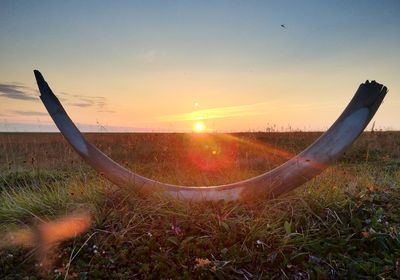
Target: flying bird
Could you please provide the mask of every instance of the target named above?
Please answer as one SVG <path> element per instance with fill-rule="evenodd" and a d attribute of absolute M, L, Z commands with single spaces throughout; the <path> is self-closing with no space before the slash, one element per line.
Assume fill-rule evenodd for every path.
<path fill-rule="evenodd" d="M 286 28 L 285 24 L 283 24 L 279 25 L 283 28 Z"/>

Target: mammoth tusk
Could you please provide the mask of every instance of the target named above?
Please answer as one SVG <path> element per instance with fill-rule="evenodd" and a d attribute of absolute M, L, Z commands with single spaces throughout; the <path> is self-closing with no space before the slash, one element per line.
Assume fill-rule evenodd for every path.
<path fill-rule="evenodd" d="M 361 84 L 356 93 L 344 111 L 330 128 L 312 144 L 302 152 L 281 165 L 270 171 L 249 179 L 229 184 L 214 186 L 181 186 L 163 183 L 135 174 L 115 162 L 87 141 L 69 117 L 61 104 L 48 85 L 39 71 L 35 70 L 34 72 L 41 95 L 40 97 L 48 112 L 63 135 L 80 156 L 91 166 L 102 175 L 116 185 L 122 187 L 132 186 L 137 190 L 145 194 L 155 193 L 166 194 L 173 197 L 193 201 L 211 200 L 215 201 L 224 199 L 228 201 L 239 200 L 247 200 L 263 196 L 275 197 L 292 190 L 313 178 L 325 169 L 345 151 L 362 132 L 372 118 L 382 102 L 387 92 L 386 87 L 374 81 Z"/>

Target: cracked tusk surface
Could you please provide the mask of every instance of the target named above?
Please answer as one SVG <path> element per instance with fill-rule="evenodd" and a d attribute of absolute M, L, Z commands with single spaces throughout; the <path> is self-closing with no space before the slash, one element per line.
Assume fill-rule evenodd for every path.
<path fill-rule="evenodd" d="M 374 81 L 361 84 L 353 98 L 343 112 L 331 127 L 312 144 L 301 153 L 281 165 L 270 171 L 249 179 L 229 184 L 214 186 L 182 186 L 162 183 L 136 174 L 118 164 L 87 141 L 69 117 L 58 99 L 54 94 L 39 71 L 34 70 L 35 77 L 41 94 L 40 98 L 59 130 L 74 149 L 85 161 L 103 176 L 119 187 L 131 187 L 144 194 L 152 194 L 156 193 L 168 195 L 177 198 L 192 201 L 212 201 L 225 200 L 229 201 L 242 200 L 250 200 L 264 196 L 275 197 L 290 191 L 308 181 L 323 171 L 346 150 L 363 131 L 377 111 L 387 92 L 386 87 Z"/>

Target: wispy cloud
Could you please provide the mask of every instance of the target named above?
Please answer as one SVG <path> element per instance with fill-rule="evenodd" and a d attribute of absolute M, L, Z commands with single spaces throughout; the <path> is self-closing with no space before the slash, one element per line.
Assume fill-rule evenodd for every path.
<path fill-rule="evenodd" d="M 70 106 L 74 106 L 83 108 L 87 108 L 91 107 L 97 109 L 97 112 L 106 113 L 111 113 L 115 112 L 108 109 L 108 101 L 105 97 L 101 96 L 84 96 L 63 92 L 55 93 L 60 96 L 60 100 Z M 20 100 L 31 101 L 37 101 L 39 97 L 34 95 L 37 94 L 38 96 L 38 90 L 21 84 L 15 83 L 2 83 L 0 86 L 0 97 Z M 45 113 L 29 111 L 15 111 L 11 113 L 20 115 L 33 116 L 45 115 Z"/>
<path fill-rule="evenodd" d="M 12 111 L 8 111 L 11 113 L 16 115 L 29 116 L 47 116 L 48 114 L 49 113 L 34 111 L 26 111 L 18 110 L 14 110 Z"/>
<path fill-rule="evenodd" d="M 22 85 L 16 84 L 0 84 L 0 97 L 4 97 L 6 98 L 22 100 L 31 101 L 36 101 L 38 98 L 31 94 L 34 90 L 28 87 Z"/>
<path fill-rule="evenodd" d="M 98 112 L 110 112 L 107 108 L 108 104 L 108 100 L 104 97 L 100 96 L 83 96 L 61 92 L 61 93 L 64 97 L 65 102 L 66 100 L 68 105 L 73 106 L 79 107 L 83 108 L 94 107 L 98 109 Z"/>
<path fill-rule="evenodd" d="M 149 49 L 151 50 L 146 50 L 138 53 L 136 54 L 135 59 L 139 61 L 140 62 L 147 64 L 151 64 L 157 62 L 157 61 L 166 57 L 166 52 L 162 50 Z"/>
<path fill-rule="evenodd" d="M 189 121 L 204 120 L 213 119 L 230 118 L 248 116 L 255 116 L 268 114 L 283 110 L 309 110 L 315 108 L 326 108 L 335 106 L 335 104 L 329 103 L 320 103 L 316 102 L 308 103 L 297 103 L 293 104 L 289 101 L 284 99 L 277 99 L 267 102 L 263 102 L 252 104 L 211 108 L 209 109 L 197 110 L 186 113 L 178 114 L 164 115 L 159 117 L 154 121 L 166 122 Z"/>
<path fill-rule="evenodd" d="M 188 121 L 201 120 L 212 119 L 227 118 L 245 116 L 262 115 L 268 113 L 267 107 L 272 106 L 276 102 L 262 102 L 260 103 L 243 105 L 213 108 L 200 110 L 196 110 L 188 113 L 167 115 L 162 116 L 158 118 L 158 121 Z"/>
<path fill-rule="evenodd" d="M 107 113 L 117 113 L 115 111 L 111 110 L 99 110 L 96 112 Z"/>
<path fill-rule="evenodd" d="M 92 103 L 80 102 L 77 102 L 73 103 L 67 103 L 72 106 L 81 107 L 85 108 L 86 107 L 90 107 L 94 105 Z"/>

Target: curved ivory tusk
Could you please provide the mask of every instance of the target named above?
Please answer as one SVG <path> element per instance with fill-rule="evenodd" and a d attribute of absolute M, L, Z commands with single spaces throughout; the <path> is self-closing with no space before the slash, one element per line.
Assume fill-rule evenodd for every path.
<path fill-rule="evenodd" d="M 121 187 L 131 186 L 143 193 L 156 193 L 167 194 L 174 197 L 193 201 L 210 200 L 246 200 L 266 195 L 274 197 L 290 191 L 308 181 L 323 171 L 328 165 L 339 157 L 345 150 L 362 132 L 376 112 L 387 92 L 386 87 L 374 81 L 361 84 L 353 98 L 344 111 L 332 126 L 319 138 L 311 145 L 302 152 L 285 163 L 270 171 L 249 179 L 230 184 L 215 186 L 181 186 L 163 183 L 140 176 L 128 170 L 115 162 L 87 141 L 80 132 L 69 117 L 59 101 L 50 88 L 39 71 L 35 70 L 34 72 L 41 95 L 40 97 L 50 115 L 61 132 L 67 140 L 85 161 L 102 175 L 115 184 Z"/>

